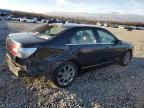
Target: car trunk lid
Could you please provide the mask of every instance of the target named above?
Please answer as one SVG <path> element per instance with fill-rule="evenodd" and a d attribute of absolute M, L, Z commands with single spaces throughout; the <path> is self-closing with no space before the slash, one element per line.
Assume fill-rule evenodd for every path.
<path fill-rule="evenodd" d="M 9 35 L 8 38 L 9 38 L 17 43 L 21 44 L 21 46 L 23 46 L 29 44 L 35 44 L 47 41 L 46 39 L 42 38 L 39 37 L 37 33 L 27 32 L 23 33 L 14 33 Z"/>
<path fill-rule="evenodd" d="M 15 60 L 17 51 L 18 49 L 19 48 L 32 46 L 40 43 L 46 42 L 47 40 L 43 38 L 41 38 L 37 35 L 34 33 L 29 32 L 31 33 L 24 32 L 26 33 L 14 33 L 9 35 L 6 40 L 6 44 L 9 55 L 13 60 Z"/>

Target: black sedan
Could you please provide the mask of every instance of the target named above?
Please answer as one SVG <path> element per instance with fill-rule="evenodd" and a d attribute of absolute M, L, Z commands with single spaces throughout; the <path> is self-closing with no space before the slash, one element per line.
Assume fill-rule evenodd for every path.
<path fill-rule="evenodd" d="M 128 65 L 132 57 L 133 47 L 131 44 L 122 41 L 117 38 L 111 33 L 105 29 L 89 25 L 66 24 L 59 25 L 55 24 L 56 25 L 45 25 L 30 32 L 19 33 L 9 34 L 6 40 L 7 46 L 7 52 L 6 56 L 7 62 L 9 68 L 16 76 L 20 76 L 27 75 L 33 77 L 44 75 L 49 76 L 54 82 L 57 86 L 61 87 L 65 87 L 71 84 L 75 78 L 78 72 L 78 70 L 83 69 L 91 68 L 96 66 L 105 64 L 117 61 L 124 66 Z"/>

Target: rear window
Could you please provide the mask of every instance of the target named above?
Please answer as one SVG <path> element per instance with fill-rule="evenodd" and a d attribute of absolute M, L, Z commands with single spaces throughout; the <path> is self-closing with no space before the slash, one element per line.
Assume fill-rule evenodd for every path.
<path fill-rule="evenodd" d="M 47 25 L 40 27 L 32 31 L 34 32 L 38 32 L 38 33 L 50 36 L 55 36 L 62 32 L 66 30 L 68 28 L 66 28 L 62 26 L 52 26 Z"/>

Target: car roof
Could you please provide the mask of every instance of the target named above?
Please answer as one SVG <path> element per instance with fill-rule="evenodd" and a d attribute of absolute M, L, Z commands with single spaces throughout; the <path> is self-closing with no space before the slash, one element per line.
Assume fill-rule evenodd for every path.
<path fill-rule="evenodd" d="M 54 23 L 50 24 L 46 24 L 40 27 L 33 30 L 31 31 L 37 31 L 42 30 L 48 27 L 52 26 L 56 26 L 59 27 L 57 26 L 69 29 L 78 28 L 93 28 L 107 30 L 105 28 L 94 25 L 82 24 L 76 24 L 70 23 L 66 24 L 58 23 Z"/>
<path fill-rule="evenodd" d="M 89 27 L 102 28 L 95 25 L 83 24 L 78 24 L 70 23 L 66 24 L 54 23 L 56 24 L 51 24 L 49 25 L 61 26 L 67 28 L 71 28 L 84 27 Z"/>

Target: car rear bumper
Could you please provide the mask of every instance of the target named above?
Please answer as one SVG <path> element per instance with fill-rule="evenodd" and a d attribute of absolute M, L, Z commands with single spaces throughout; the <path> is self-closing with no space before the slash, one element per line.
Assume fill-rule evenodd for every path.
<path fill-rule="evenodd" d="M 51 67 L 51 64 L 50 63 L 45 65 L 44 64 L 30 65 L 24 66 L 20 65 L 13 61 L 9 55 L 7 53 L 6 55 L 6 62 L 9 69 L 14 75 L 20 77 L 25 76 L 36 77 L 45 75 L 49 75 L 50 77 L 51 73 L 51 69 L 50 71 Z"/>
<path fill-rule="evenodd" d="M 26 67 L 24 66 L 19 65 L 14 62 L 7 53 L 6 55 L 6 63 L 10 71 L 16 76 L 21 76 L 25 73 L 23 72 L 26 71 Z"/>

